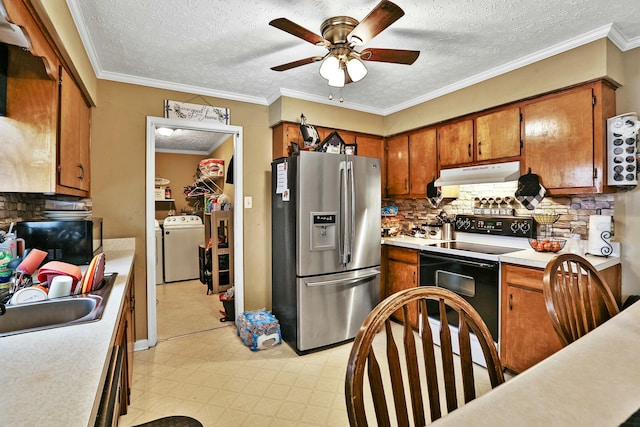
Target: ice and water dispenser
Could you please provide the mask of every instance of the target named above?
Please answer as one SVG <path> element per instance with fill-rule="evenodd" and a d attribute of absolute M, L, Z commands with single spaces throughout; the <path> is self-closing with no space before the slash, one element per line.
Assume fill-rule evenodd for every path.
<path fill-rule="evenodd" d="M 337 248 L 337 239 L 338 235 L 337 224 L 337 212 L 311 212 L 311 219 L 310 242 L 310 250 L 314 251 L 333 250 Z"/>

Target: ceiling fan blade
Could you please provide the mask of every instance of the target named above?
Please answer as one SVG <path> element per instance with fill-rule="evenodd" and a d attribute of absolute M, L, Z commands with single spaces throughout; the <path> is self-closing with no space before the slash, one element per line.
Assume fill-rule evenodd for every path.
<path fill-rule="evenodd" d="M 291 34 L 313 44 L 323 46 L 328 46 L 329 42 L 324 38 L 301 26 L 291 21 L 286 18 L 278 18 L 269 22 L 269 25 Z"/>
<path fill-rule="evenodd" d="M 348 41 L 359 46 L 366 43 L 389 26 L 394 22 L 404 15 L 404 11 L 398 5 L 386 0 L 382 0 L 353 30 L 348 36 Z"/>
<path fill-rule="evenodd" d="M 314 56 L 292 62 L 273 67 L 271 67 L 271 70 L 278 71 L 285 71 L 297 67 L 305 65 L 322 60 L 324 58 L 321 56 Z"/>
<path fill-rule="evenodd" d="M 360 54 L 360 60 L 369 61 L 395 63 L 410 65 L 414 63 L 420 54 L 421 51 L 392 49 L 372 48 L 364 49 Z"/>

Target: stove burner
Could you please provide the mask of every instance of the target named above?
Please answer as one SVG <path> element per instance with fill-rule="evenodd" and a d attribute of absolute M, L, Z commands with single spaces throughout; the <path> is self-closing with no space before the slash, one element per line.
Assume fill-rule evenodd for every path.
<path fill-rule="evenodd" d="M 488 245 L 475 243 L 463 242 L 453 241 L 455 242 L 448 242 L 431 244 L 430 246 L 446 249 L 450 249 L 466 251 L 486 254 L 495 255 L 500 255 L 504 254 L 519 251 L 523 249 Z"/>

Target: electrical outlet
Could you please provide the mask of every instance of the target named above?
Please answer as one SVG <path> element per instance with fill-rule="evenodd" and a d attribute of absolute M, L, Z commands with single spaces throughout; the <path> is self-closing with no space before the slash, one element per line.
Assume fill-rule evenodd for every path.
<path fill-rule="evenodd" d="M 245 196 L 244 199 L 244 208 L 248 209 L 252 208 L 252 197 L 250 196 Z"/>

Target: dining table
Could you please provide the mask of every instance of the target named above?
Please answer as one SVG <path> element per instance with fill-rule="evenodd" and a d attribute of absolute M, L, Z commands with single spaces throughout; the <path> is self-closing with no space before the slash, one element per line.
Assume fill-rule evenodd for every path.
<path fill-rule="evenodd" d="M 579 426 L 583 427 L 640 426 L 640 301 L 623 309 L 620 313 L 587 334 L 535 365 L 504 383 L 431 424 L 435 427 L 446 426 L 520 426 Z"/>

